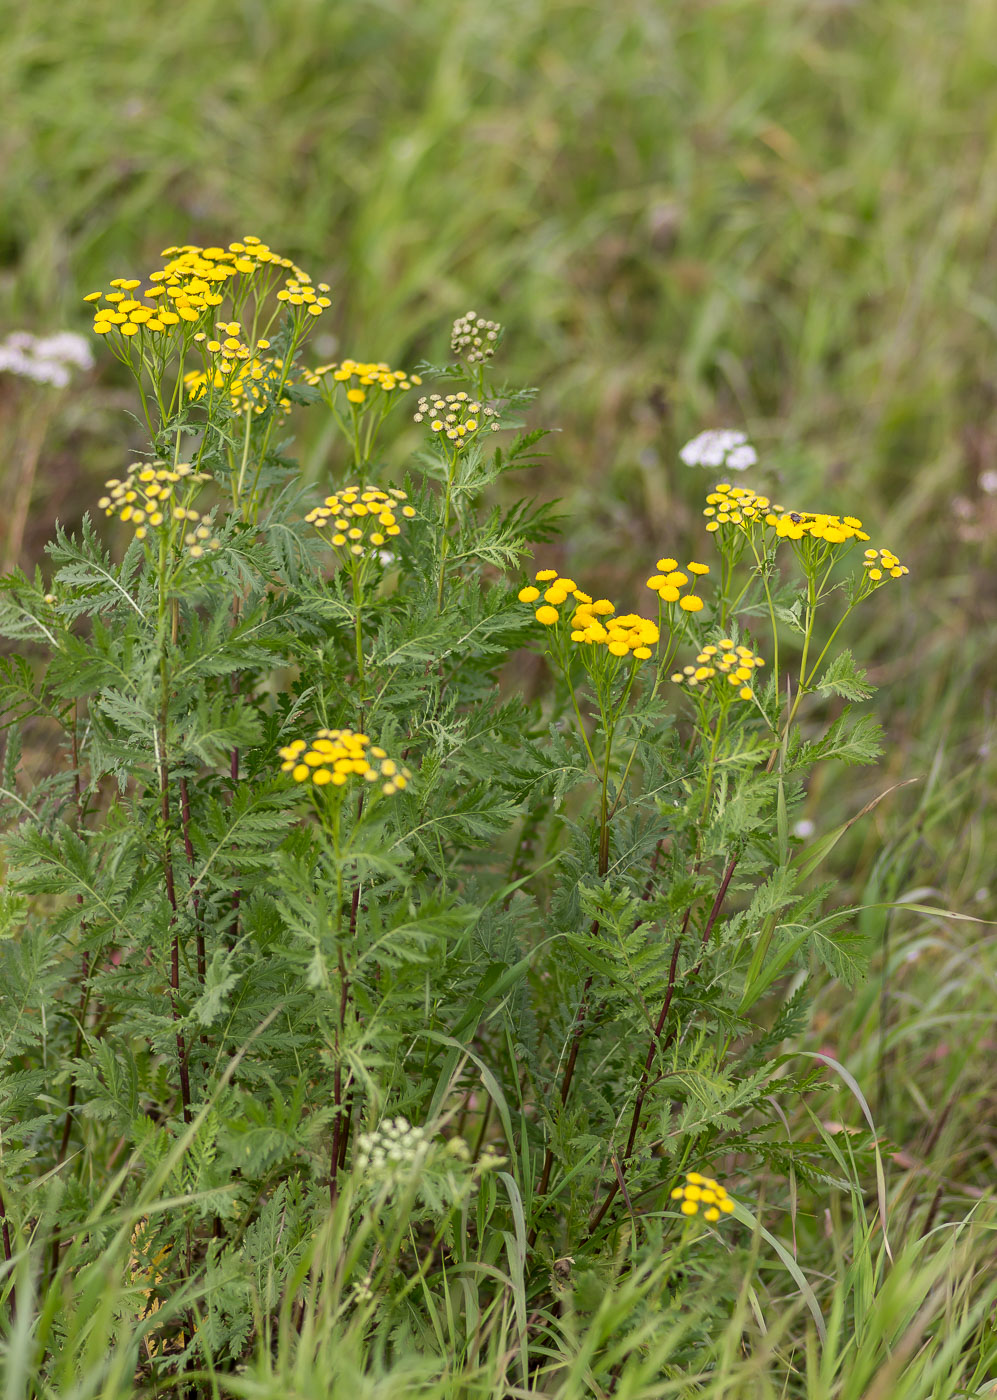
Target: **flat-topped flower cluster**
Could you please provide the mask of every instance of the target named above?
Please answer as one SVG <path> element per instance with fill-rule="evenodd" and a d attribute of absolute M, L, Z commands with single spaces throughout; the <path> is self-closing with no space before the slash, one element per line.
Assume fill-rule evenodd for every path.
<path fill-rule="evenodd" d="M 342 788 L 354 774 L 371 783 L 384 779 L 381 789 L 388 796 L 406 787 L 411 777 L 410 770 L 391 759 L 383 748 L 373 744 L 368 735 L 348 729 L 328 729 L 322 728 L 310 743 L 298 738 L 277 751 L 282 759 L 281 770 L 290 773 L 296 783 L 310 782 L 319 788 L 328 784 Z"/>
<path fill-rule="evenodd" d="M 842 543 L 851 539 L 868 540 L 869 536 L 863 529 L 861 520 L 852 516 L 840 517 L 832 513 L 791 511 L 749 488 L 720 482 L 706 498 L 707 505 L 702 513 L 708 518 L 706 529 L 712 533 L 728 523 L 744 529 L 767 526 L 773 528 L 777 538 L 797 540 L 807 536 L 833 543 Z"/>
<path fill-rule="evenodd" d="M 127 339 L 140 334 L 169 334 L 185 323 L 195 324 L 224 302 L 227 293 L 237 299 L 246 291 L 245 284 L 262 272 L 290 273 L 276 300 L 316 317 L 331 304 L 328 284 L 320 283 L 313 289 L 311 277 L 290 260 L 280 255 L 254 235 L 246 235 L 242 241 L 231 242 L 227 247 L 188 245 L 163 249 L 164 265 L 143 278 L 112 278 L 109 292 L 91 292 L 83 299 L 94 305 L 93 331 L 102 336 L 114 331 Z"/>
<path fill-rule="evenodd" d="M 109 517 L 115 517 L 133 527 L 136 539 L 144 541 L 150 528 L 156 529 L 174 521 L 188 522 L 190 527 L 183 539 L 194 559 L 200 557 L 208 550 L 217 550 L 221 546 L 211 527 L 189 503 L 201 483 L 208 479 L 206 474 L 197 472 L 191 463 L 179 463 L 172 467 L 134 463 L 129 466 L 125 479 L 111 478 L 105 482 L 109 493 L 98 499 L 98 506 Z M 179 504 L 175 498 L 177 490 L 182 483 L 187 489 L 186 504 Z"/>
<path fill-rule="evenodd" d="M 867 570 L 867 577 L 875 583 L 885 580 L 887 574 L 893 578 L 899 578 L 909 573 L 909 569 L 900 563 L 899 559 L 889 550 L 884 548 L 878 549 L 871 548 L 864 551 L 863 568 Z"/>
<path fill-rule="evenodd" d="M 852 515 L 840 516 L 834 513 L 791 510 L 748 487 L 721 482 L 707 496 L 703 513 L 707 518 L 706 530 L 712 533 L 727 530 L 749 536 L 756 531 L 763 536 L 767 531 L 775 541 L 814 542 L 828 546 L 870 541 L 861 519 Z M 865 567 L 873 584 L 902 576 L 909 571 L 889 549 L 865 550 Z"/>
<path fill-rule="evenodd" d="M 733 689 L 742 700 L 751 700 L 755 696 L 750 684 L 755 668 L 764 666 L 765 660 L 743 644 L 737 645 L 730 637 L 723 637 L 715 644 L 707 644 L 697 656 L 695 665 L 688 664 L 671 675 L 672 682 L 694 688 L 713 681 L 721 686 L 725 683 Z"/>
<path fill-rule="evenodd" d="M 343 385 L 348 403 L 361 404 L 367 400 L 367 389 L 379 389 L 389 394 L 396 389 L 407 390 L 422 383 L 421 377 L 401 370 L 393 370 L 387 362 L 358 362 L 349 358 L 339 362 L 331 362 L 317 366 L 303 373 L 303 380 L 312 387 L 318 386 L 327 375 L 334 383 Z"/>
<path fill-rule="evenodd" d="M 571 596 L 577 605 L 572 612 L 570 638 L 573 642 L 604 646 L 611 655 L 620 658 L 631 656 L 636 660 L 646 660 L 652 656 L 652 647 L 659 641 L 659 628 L 655 622 L 635 614 L 616 615 L 616 606 L 608 599 L 596 600 L 579 588 L 573 579 L 559 576 L 556 570 L 540 570 L 535 576 L 538 583 L 547 585 L 543 594 L 544 603 L 536 610 L 535 616 L 544 626 L 554 626 L 560 619 L 559 609 Z M 532 604 L 541 597 L 540 588 L 530 585 L 519 590 L 518 597 L 522 603 Z"/>
<path fill-rule="evenodd" d="M 685 1185 L 674 1188 L 670 1194 L 672 1200 L 681 1201 L 680 1210 L 684 1215 L 695 1216 L 703 1206 L 705 1220 L 712 1222 L 719 1220 L 721 1214 L 729 1214 L 734 1211 L 735 1205 L 725 1188 L 714 1179 L 696 1172 L 686 1173 Z"/>
<path fill-rule="evenodd" d="M 313 508 L 306 516 L 306 520 L 320 530 L 331 523 L 334 531 L 326 537 L 333 546 L 347 549 L 355 556 L 362 555 L 372 547 L 376 549 L 384 545 L 388 538 L 400 534 L 399 513 L 404 519 L 416 516 L 414 507 L 399 504 L 407 500 L 407 492 L 397 488 L 390 488 L 386 491 L 371 487 L 351 486 L 326 497 L 323 505 Z"/>
<path fill-rule="evenodd" d="M 431 431 L 458 446 L 466 445 L 478 432 L 488 428 L 492 431 L 498 431 L 497 410 L 474 400 L 465 390 L 445 395 L 435 393 L 421 397 L 413 420 L 417 422 L 428 420 Z"/>

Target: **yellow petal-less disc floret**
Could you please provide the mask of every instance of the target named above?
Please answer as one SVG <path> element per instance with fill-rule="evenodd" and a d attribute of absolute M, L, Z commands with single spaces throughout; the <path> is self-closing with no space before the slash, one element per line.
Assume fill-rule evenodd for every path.
<path fill-rule="evenodd" d="M 537 583 L 547 586 L 543 594 L 544 603 L 535 612 L 536 619 L 546 626 L 554 626 L 560 619 L 559 609 L 572 597 L 577 605 L 571 617 L 570 641 L 581 644 L 605 646 L 610 655 L 620 659 L 630 657 L 638 661 L 648 660 L 659 639 L 659 630 L 655 621 L 632 614 L 615 616 L 615 605 L 608 599 L 593 600 L 592 595 L 580 589 L 573 578 L 559 576 L 556 570 L 544 569 L 536 572 Z M 532 604 L 541 595 L 538 588 L 528 584 L 517 595 L 521 603 Z"/>
<path fill-rule="evenodd" d="M 406 503 L 408 493 L 397 488 L 382 489 L 362 485 L 346 486 L 326 498 L 323 504 L 312 509 L 304 518 L 324 534 L 333 547 L 344 550 L 355 557 L 376 555 L 389 539 L 401 533 L 401 520 L 414 518 L 416 510 Z"/>
<path fill-rule="evenodd" d="M 664 605 L 673 605 L 677 603 L 683 611 L 694 612 L 702 609 L 704 603 L 694 592 L 682 596 L 681 589 L 689 583 L 688 574 L 679 569 L 675 558 L 665 557 L 657 561 L 658 572 L 646 579 L 646 586 L 658 595 L 660 602 Z M 687 566 L 690 574 L 702 576 L 709 573 L 711 566 L 692 561 Z"/>
<path fill-rule="evenodd" d="M 396 391 L 405 391 L 422 384 L 420 376 L 401 370 L 392 369 L 386 362 L 360 362 L 347 358 L 340 362 L 332 361 L 303 371 L 304 382 L 313 387 L 319 387 L 330 396 L 342 386 L 346 400 L 355 411 L 361 404 L 387 412 L 389 398 L 396 396 Z"/>
<path fill-rule="evenodd" d="M 157 530 L 173 521 L 188 520 L 192 527 L 183 538 L 191 557 L 196 558 L 221 547 L 221 542 L 215 537 L 211 520 L 203 518 L 191 504 L 200 484 L 208 479 L 207 474 L 195 472 L 191 464 L 181 462 L 171 466 L 139 462 L 130 464 L 124 479 L 113 478 L 106 481 L 107 493 L 98 499 L 98 506 L 106 515 L 131 525 L 138 540 L 146 539 L 150 529 Z M 183 489 L 185 505 L 176 502 L 176 492 Z"/>
<path fill-rule="evenodd" d="M 741 700 L 754 700 L 754 692 L 748 683 L 755 669 L 764 666 L 764 660 L 745 645 L 736 646 L 731 638 L 720 638 L 717 643 L 705 646 L 696 658 L 696 666 L 689 665 L 669 676 L 673 683 L 685 686 L 701 694 L 706 686 L 711 685 L 710 693 L 723 706 L 729 703 L 734 689 Z"/>
<path fill-rule="evenodd" d="M 251 288 L 264 297 L 283 276 L 284 286 L 275 299 L 293 308 L 292 315 L 317 316 L 332 303 L 327 296 L 315 294 L 310 277 L 292 262 L 273 251 L 255 235 L 246 235 L 244 239 L 227 247 L 188 245 L 163 250 L 164 266 L 149 274 L 145 288 L 139 279 L 113 278 L 108 293 L 88 293 L 85 299 L 94 308 L 94 333 L 105 334 L 115 331 L 129 339 L 141 333 L 143 346 L 158 336 L 193 338 L 190 328 L 207 319 L 228 293 L 239 302 Z M 319 283 L 318 292 L 329 291 L 327 284 Z"/>
<path fill-rule="evenodd" d="M 678 1186 L 671 1190 L 670 1197 L 673 1201 L 680 1202 L 679 1208 L 682 1214 L 690 1217 L 698 1214 L 701 1207 L 706 1207 L 703 1211 L 704 1217 L 708 1222 L 713 1223 L 719 1220 L 722 1214 L 732 1214 L 736 1206 L 724 1187 L 714 1179 L 696 1172 L 686 1173 L 685 1184 Z"/>
<path fill-rule="evenodd" d="M 417 411 L 413 416 L 416 423 L 426 421 L 432 433 L 448 445 L 450 451 L 459 451 L 469 446 L 479 433 L 499 430 L 498 410 L 490 405 L 472 399 L 465 390 L 443 395 L 434 392 L 419 399 Z"/>
<path fill-rule="evenodd" d="M 891 550 L 870 548 L 864 551 L 862 565 L 865 572 L 865 578 L 872 586 L 871 591 L 889 578 L 899 578 L 909 573 L 908 567 L 901 564 L 896 555 Z"/>
<path fill-rule="evenodd" d="M 293 780 L 299 783 L 310 782 L 317 787 L 332 786 L 340 789 L 355 775 L 370 783 L 381 782 L 381 791 L 389 796 L 405 788 L 412 776 L 410 770 L 389 758 L 384 749 L 371 744 L 370 736 L 347 729 L 320 729 L 310 744 L 298 739 L 279 749 L 282 771 L 290 773 Z"/>

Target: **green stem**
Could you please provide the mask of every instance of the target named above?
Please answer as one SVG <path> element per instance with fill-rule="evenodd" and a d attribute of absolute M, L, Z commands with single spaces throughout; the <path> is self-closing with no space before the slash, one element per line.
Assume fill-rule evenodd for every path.
<path fill-rule="evenodd" d="M 811 684 L 827 652 L 844 623 L 857 605 L 852 602 L 833 630 L 824 647 L 814 663 L 806 682 L 807 688 Z"/>
<path fill-rule="evenodd" d="M 708 760 L 703 806 L 700 815 L 700 826 L 705 820 L 709 809 L 709 805 L 712 789 L 712 784 L 721 731 L 722 731 L 724 714 L 720 714 L 717 720 L 716 727 L 713 733 Z"/>
<path fill-rule="evenodd" d="M 570 675 L 570 662 L 568 658 L 562 658 L 562 666 L 578 725 L 579 733 L 592 766 L 594 774 L 598 780 L 600 775 L 599 768 L 589 741 L 582 718 L 577 698 Z"/>
<path fill-rule="evenodd" d="M 363 689 L 364 673 L 364 661 L 362 641 L 362 595 L 360 575 L 360 570 L 355 566 L 351 569 L 354 606 L 355 638 L 355 647 L 358 685 Z"/>
<path fill-rule="evenodd" d="M 764 557 L 760 560 L 752 539 L 751 546 L 753 555 L 758 565 L 766 598 L 772 631 L 773 647 L 773 673 L 778 695 L 779 657 L 778 632 L 773 602 L 769 585 L 766 567 L 767 561 Z"/>
<path fill-rule="evenodd" d="M 606 746 L 602 777 L 600 799 L 600 823 L 598 864 L 600 876 L 604 876 L 608 868 L 609 858 L 609 831 L 608 784 L 613 734 L 613 728 L 609 727 L 606 736 Z"/>
<path fill-rule="evenodd" d="M 449 530 L 451 515 L 452 491 L 458 458 L 455 451 L 451 459 L 446 488 L 444 514 L 440 552 L 440 569 L 437 594 L 437 603 L 438 615 L 442 612 L 446 563 L 449 547 Z"/>
<path fill-rule="evenodd" d="M 242 454 L 237 481 L 234 485 L 233 496 L 233 509 L 239 509 L 244 479 L 248 462 L 251 432 L 252 412 L 250 407 L 245 412 L 245 428 Z"/>

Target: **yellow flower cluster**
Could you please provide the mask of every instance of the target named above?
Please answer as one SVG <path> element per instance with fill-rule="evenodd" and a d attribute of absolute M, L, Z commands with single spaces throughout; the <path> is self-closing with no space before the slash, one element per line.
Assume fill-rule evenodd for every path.
<path fill-rule="evenodd" d="M 909 573 L 909 569 L 900 563 L 897 557 L 890 550 L 870 548 L 864 551 L 863 568 L 867 571 L 865 576 L 877 585 L 885 581 L 887 576 L 894 578 L 898 578 Z"/>
<path fill-rule="evenodd" d="M 659 629 L 655 623 L 636 614 L 607 616 L 605 622 L 601 622 L 593 604 L 581 603 L 572 616 L 571 641 L 605 645 L 610 654 L 621 658 L 631 655 L 637 660 L 646 660 L 652 656 L 651 648 L 659 641 Z"/>
<path fill-rule="evenodd" d="M 708 496 L 704 515 L 708 517 L 707 531 L 714 532 L 727 523 L 748 531 L 752 526 L 771 527 L 778 539 L 798 540 L 807 537 L 835 544 L 854 539 L 865 541 L 870 538 L 862 528 L 862 520 L 852 516 L 841 517 L 827 513 L 789 511 L 749 488 L 720 483 Z"/>
<path fill-rule="evenodd" d="M 353 774 L 371 783 L 384 779 L 381 790 L 389 796 L 405 788 L 411 778 L 411 771 L 390 759 L 384 749 L 374 745 L 367 735 L 347 729 L 321 729 L 311 743 L 298 739 L 278 751 L 282 760 L 281 771 L 290 772 L 295 782 L 310 782 L 320 787 L 329 784 L 341 788 Z"/>
<path fill-rule="evenodd" d="M 327 283 L 319 283 L 317 290 L 322 295 L 317 295 L 310 285 L 312 279 L 296 268 L 296 276 L 287 280 L 283 289 L 276 293 L 276 300 L 292 307 L 303 307 L 308 315 L 318 316 L 332 304 L 329 298 L 326 294 L 330 289 Z"/>
<path fill-rule="evenodd" d="M 386 362 L 370 363 L 345 359 L 341 363 L 331 362 L 305 371 L 303 377 L 306 383 L 313 387 L 318 385 L 325 376 L 331 373 L 333 381 L 344 385 L 348 402 L 358 405 L 366 401 L 368 388 L 378 388 L 389 393 L 396 389 L 407 390 L 422 383 L 420 376 L 393 369 Z"/>
<path fill-rule="evenodd" d="M 417 513 L 413 507 L 399 504 L 407 499 L 407 492 L 391 487 L 386 491 L 353 485 L 325 498 L 325 502 L 308 513 L 306 520 L 320 530 L 331 522 L 334 532 L 329 536 L 332 546 L 348 548 L 352 554 L 358 556 L 384 545 L 388 538 L 400 534 L 399 514 L 404 518 L 412 518 Z"/>
<path fill-rule="evenodd" d="M 869 536 L 862 528 L 862 521 L 852 516 L 841 517 L 825 513 L 801 512 L 785 512 L 773 520 L 766 517 L 766 524 L 774 524 L 776 536 L 780 539 L 798 540 L 807 537 L 833 544 L 842 543 L 854 539 L 867 542 Z"/>
<path fill-rule="evenodd" d="M 111 291 L 89 293 L 83 300 L 95 304 L 93 329 L 96 334 L 118 333 L 129 338 L 142 332 L 167 333 L 182 323 L 195 323 L 224 301 L 226 285 L 241 276 L 250 278 L 262 269 L 270 267 L 288 270 L 292 275 L 277 298 L 305 306 L 315 316 L 331 303 L 311 290 L 311 278 L 288 259 L 281 257 L 255 236 L 247 235 L 241 242 L 231 242 L 227 248 L 189 245 L 164 249 L 165 265 L 149 275 L 145 288 L 139 279 L 116 278 L 110 282 Z M 330 289 L 322 282 L 317 289 L 323 293 Z"/>
<path fill-rule="evenodd" d="M 768 497 L 758 494 L 748 487 L 732 486 L 721 482 L 706 498 L 707 504 L 703 514 L 708 518 L 707 531 L 715 533 L 722 525 L 733 524 L 743 529 L 772 522 L 766 519 L 770 516 L 777 518 L 783 513 L 783 507 L 772 503 Z"/>
<path fill-rule="evenodd" d="M 149 527 L 161 527 L 167 519 L 190 522 L 191 528 L 185 535 L 185 542 L 194 558 L 198 558 L 208 550 L 217 550 L 221 544 L 214 536 L 209 523 L 205 523 L 197 510 L 178 503 L 174 500 L 178 483 L 184 482 L 194 486 L 209 478 L 204 474 L 195 472 L 191 464 L 181 463 L 170 469 L 135 462 L 129 468 L 125 479 L 112 478 L 105 483 L 109 493 L 98 500 L 98 505 L 108 517 L 117 516 L 121 521 L 133 525 L 136 539 L 145 540 Z"/>
<path fill-rule="evenodd" d="M 428 421 L 432 431 L 459 446 L 467 444 L 478 432 L 488 427 L 491 431 L 499 431 L 499 424 L 494 420 L 498 416 L 496 410 L 472 399 L 465 390 L 443 396 L 436 393 L 419 398 L 417 413 L 413 415 L 416 422 Z"/>
<path fill-rule="evenodd" d="M 557 570 L 541 570 L 535 575 L 538 582 L 547 585 L 543 593 L 544 604 L 535 611 L 536 619 L 546 626 L 555 625 L 560 619 L 559 608 L 572 596 L 577 604 L 571 618 L 571 641 L 606 646 L 611 655 L 621 658 L 631 655 L 637 660 L 648 660 L 652 654 L 651 648 L 659 641 L 659 629 L 654 622 L 634 614 L 615 616 L 615 605 L 607 599 L 594 600 L 579 588 L 573 579 L 558 576 Z M 530 585 L 519 591 L 518 598 L 522 603 L 531 604 L 542 596 L 539 588 Z"/>
<path fill-rule="evenodd" d="M 260 338 L 253 349 L 241 340 L 242 328 L 238 321 L 217 323 L 213 337 L 204 332 L 195 333 L 193 340 L 201 348 L 208 366 L 205 371 L 191 371 L 184 375 L 184 382 L 189 397 L 194 400 L 204 397 L 212 387 L 228 391 L 234 411 L 261 414 L 266 409 L 275 385 L 279 389 L 294 383 L 289 374 L 285 375 L 284 362 L 281 358 L 266 356 L 271 344 L 268 338 Z M 290 412 L 291 404 L 287 397 L 281 396 L 279 403 L 285 414 Z"/>
<path fill-rule="evenodd" d="M 735 1207 L 725 1188 L 714 1179 L 695 1172 L 686 1173 L 686 1184 L 673 1189 L 670 1194 L 672 1200 L 681 1201 L 680 1210 L 684 1215 L 695 1216 L 703 1206 L 705 1220 L 712 1222 L 719 1220 L 721 1214 L 731 1214 Z"/>
<path fill-rule="evenodd" d="M 713 681 L 722 688 L 724 682 L 736 691 L 740 699 L 751 700 L 754 694 L 750 684 L 754 669 L 765 664 L 764 659 L 753 653 L 749 647 L 735 644 L 731 638 L 721 638 L 718 643 L 706 645 L 696 658 L 696 665 L 686 665 L 683 669 L 672 674 L 671 679 L 674 683 L 686 685 L 694 689 L 705 682 Z"/>
<path fill-rule="evenodd" d="M 646 581 L 648 588 L 657 593 L 662 602 L 668 604 L 678 603 L 680 608 L 688 612 L 697 612 L 704 607 L 702 599 L 694 593 L 681 594 L 681 589 L 689 583 L 688 575 L 679 569 L 676 560 L 672 558 L 662 558 L 657 561 L 656 567 L 658 572 Z M 691 560 L 686 567 L 689 573 L 695 576 L 704 576 L 710 572 L 710 566 Z"/>

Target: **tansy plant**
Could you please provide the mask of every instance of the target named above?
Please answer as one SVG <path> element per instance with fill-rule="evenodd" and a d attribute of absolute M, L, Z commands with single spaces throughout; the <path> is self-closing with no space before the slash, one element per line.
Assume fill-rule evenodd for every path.
<path fill-rule="evenodd" d="M 453 362 L 402 372 L 385 359 L 304 366 L 307 335 L 334 295 L 257 239 L 167 250 L 161 268 L 93 295 L 95 333 L 133 374 L 150 441 L 126 457 L 75 536 L 58 530 L 46 575 L 3 579 L 0 626 L 18 649 L 2 663 L 6 891 L 1 905 L 2 1231 L 9 1281 L 32 1250 L 38 1282 L 99 1266 L 110 1210 L 128 1242 L 143 1219 L 135 1317 L 157 1340 L 133 1363 L 157 1383 L 240 1367 L 275 1315 L 297 1318 L 309 1285 L 300 1261 L 322 1230 L 335 1236 L 338 1283 L 375 1349 L 415 1332 L 431 1350 L 448 1316 L 447 1357 L 476 1345 L 482 1315 L 517 1316 L 519 1385 L 548 1347 L 565 1290 L 610 1286 L 668 1252 L 668 1305 L 680 1307 L 691 1278 L 708 1278 L 715 1307 L 735 1306 L 729 1253 L 772 1246 L 742 1229 L 766 1175 L 803 1192 L 840 1169 L 809 1131 L 785 1133 L 815 1081 L 806 1061 L 808 978 L 860 976 L 864 952 L 830 887 L 812 878 L 834 832 L 806 847 L 790 832 L 814 764 L 871 762 L 880 747 L 874 720 L 849 708 L 872 692 L 839 641 L 854 610 L 889 606 L 906 569 L 856 517 L 777 506 L 761 490 L 720 481 L 695 538 L 663 537 L 639 577 L 609 576 L 605 560 L 554 568 L 552 511 L 493 488 L 509 471 L 534 466 L 540 431 L 516 434 L 530 395 L 497 379 L 499 324 L 470 311 L 452 327 Z M 325 415 L 345 449 L 318 489 L 304 487 L 286 441 L 300 414 Z M 383 466 L 392 428 L 420 437 L 404 473 Z M 818 1235 L 795 1242 L 810 1280 L 834 1268 Z M 386 1125 L 402 1123 L 406 1168 L 384 1176 Z M 708 1367 L 708 1340 L 689 1342 L 689 1367 Z"/>

